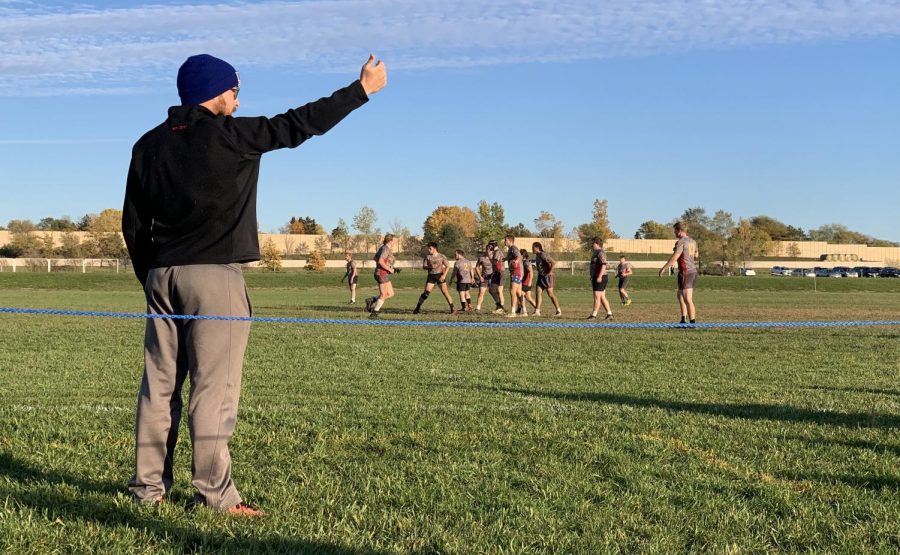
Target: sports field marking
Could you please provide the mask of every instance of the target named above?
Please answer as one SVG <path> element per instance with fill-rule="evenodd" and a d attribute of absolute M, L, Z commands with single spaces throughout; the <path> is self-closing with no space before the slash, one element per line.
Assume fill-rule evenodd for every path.
<path fill-rule="evenodd" d="M 694 447 L 680 439 L 664 435 L 656 431 L 642 434 L 641 438 L 649 442 L 659 443 L 675 452 L 698 459 L 710 466 L 716 468 L 743 480 L 768 485 L 783 487 L 804 494 L 814 488 L 814 484 L 806 480 L 798 481 L 780 479 L 767 472 L 761 472 L 732 463 L 720 457 L 715 453 L 709 450 Z"/>

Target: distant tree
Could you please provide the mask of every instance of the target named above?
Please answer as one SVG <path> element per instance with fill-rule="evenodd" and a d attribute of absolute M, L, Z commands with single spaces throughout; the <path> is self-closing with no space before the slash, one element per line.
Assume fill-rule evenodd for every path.
<path fill-rule="evenodd" d="M 407 251 L 407 243 L 411 235 L 409 228 L 403 225 L 401 221 L 397 218 L 391 221 L 389 232 L 397 238 L 395 252 L 399 253 Z"/>
<path fill-rule="evenodd" d="M 317 250 L 313 250 L 308 257 L 307 262 L 305 269 L 313 271 L 321 272 L 325 270 L 326 264 L 325 258 L 321 252 Z"/>
<path fill-rule="evenodd" d="M 608 201 L 603 199 L 595 199 L 593 206 L 592 218 L 590 222 L 577 226 L 575 229 L 579 242 L 584 250 L 590 250 L 591 246 L 592 238 L 599 237 L 601 241 L 605 241 L 611 238 L 618 238 L 618 235 L 611 230 L 608 217 Z"/>
<path fill-rule="evenodd" d="M 801 255 L 801 251 L 800 247 L 797 242 L 790 242 L 787 248 L 787 254 L 789 257 L 796 258 Z"/>
<path fill-rule="evenodd" d="M 503 236 L 508 235 L 506 234 L 512 235 L 515 237 L 534 237 L 535 233 L 524 225 L 521 221 L 515 225 L 507 228 Z"/>
<path fill-rule="evenodd" d="M 448 224 L 452 223 L 460 227 L 464 237 L 475 237 L 477 233 L 478 223 L 477 216 L 474 211 L 467 207 L 457 206 L 438 206 L 425 221 L 423 225 L 423 231 L 425 235 L 430 235 L 435 236 Z"/>
<path fill-rule="evenodd" d="M 459 225 L 455 223 L 446 223 L 435 236 L 428 234 L 425 235 L 425 243 L 433 241 L 437 243 L 440 251 L 447 256 L 452 259 L 453 252 L 458 249 L 466 251 L 467 241 L 464 229 Z"/>
<path fill-rule="evenodd" d="M 711 222 L 711 218 L 707 214 L 705 209 L 701 207 L 695 207 L 693 208 L 689 208 L 685 210 L 679 219 L 695 229 L 699 226 L 705 229 L 709 228 Z"/>
<path fill-rule="evenodd" d="M 750 218 L 750 224 L 759 229 L 767 233 L 773 241 L 796 241 L 806 239 L 802 229 L 787 225 L 780 221 L 765 215 L 760 215 Z"/>
<path fill-rule="evenodd" d="M 292 216 L 288 223 L 279 230 L 283 234 L 292 234 L 299 235 L 307 233 L 306 228 L 304 222 L 299 220 L 295 217 Z"/>
<path fill-rule="evenodd" d="M 77 225 L 73 222 L 69 216 L 64 216 L 58 219 L 50 217 L 43 218 L 36 226 L 38 230 L 45 231 L 72 231 L 77 229 Z"/>
<path fill-rule="evenodd" d="M 77 222 L 76 227 L 78 231 L 89 231 L 90 229 L 92 220 L 98 216 L 95 214 L 87 213 Z"/>
<path fill-rule="evenodd" d="M 671 225 L 659 223 L 653 220 L 649 220 L 642 223 L 639 227 L 634 236 L 635 239 L 673 239 L 673 233 Z"/>
<path fill-rule="evenodd" d="M 34 232 L 37 228 L 34 223 L 30 220 L 10 220 L 7 225 L 8 230 L 12 233 L 27 233 Z"/>
<path fill-rule="evenodd" d="M 84 256 L 91 258 L 112 258 L 121 259 L 127 257 L 127 250 L 121 235 L 113 232 L 102 232 L 90 231 L 87 239 L 82 245 L 82 252 Z"/>
<path fill-rule="evenodd" d="M 339 218 L 337 226 L 331 232 L 332 241 L 337 244 L 342 252 L 348 252 L 352 250 L 354 241 L 349 232 L 346 222 L 341 218 Z"/>
<path fill-rule="evenodd" d="M 737 226 L 734 229 L 729 240 L 730 245 L 736 258 L 742 265 L 746 265 L 746 262 L 765 253 L 767 244 L 771 240 L 766 232 L 753 226 L 749 220 L 745 219 L 740 219 Z"/>
<path fill-rule="evenodd" d="M 538 237 L 547 238 L 557 238 L 562 237 L 564 228 L 563 222 L 559 220 L 551 213 L 547 211 L 541 211 L 538 217 L 534 219 L 534 225 Z"/>
<path fill-rule="evenodd" d="M 736 225 L 731 213 L 719 209 L 713 216 L 707 220 L 708 226 L 705 231 L 701 229 L 703 245 L 698 242 L 698 247 L 705 258 L 718 261 L 722 265 L 723 271 L 735 262 L 735 251 L 729 241 L 735 229 Z"/>
<path fill-rule="evenodd" d="M 364 245 L 364 252 L 368 252 L 370 246 L 378 243 L 380 232 L 375 226 L 377 219 L 377 214 L 373 209 L 367 206 L 363 206 L 360 210 L 353 218 L 353 228 L 358 231 L 360 239 Z"/>
<path fill-rule="evenodd" d="M 55 256 L 56 251 L 52 234 L 47 233 L 38 237 L 38 255 L 42 257 L 49 258 Z"/>
<path fill-rule="evenodd" d="M 11 257 L 34 257 L 39 255 L 41 247 L 41 243 L 35 233 L 36 226 L 29 220 L 11 220 L 7 225 L 10 232 L 10 239 L 6 253 Z"/>
<path fill-rule="evenodd" d="M 100 214 L 90 220 L 88 231 L 99 233 L 104 233 L 121 232 L 122 211 L 113 208 L 103 209 Z"/>
<path fill-rule="evenodd" d="M 486 245 L 489 240 L 501 240 L 506 231 L 505 216 L 503 206 L 496 202 L 489 205 L 487 201 L 483 200 L 478 203 L 476 236 L 477 241 L 480 246 Z"/>
<path fill-rule="evenodd" d="M 810 240 L 819 241 L 823 241 L 835 244 L 864 244 L 872 246 L 897 246 L 897 243 L 874 238 L 865 234 L 848 229 L 845 225 L 835 223 L 823 225 L 816 229 L 810 230 L 808 234 Z"/>
<path fill-rule="evenodd" d="M 79 258 L 83 256 L 81 245 L 81 241 L 75 233 L 71 231 L 67 231 L 62 234 L 60 239 L 61 245 L 58 250 L 59 256 L 66 258 Z"/>
<path fill-rule="evenodd" d="M 264 268 L 274 272 L 280 270 L 282 267 L 282 256 L 281 252 L 277 247 L 271 237 L 270 237 L 265 240 L 260 251 L 260 260 Z"/>

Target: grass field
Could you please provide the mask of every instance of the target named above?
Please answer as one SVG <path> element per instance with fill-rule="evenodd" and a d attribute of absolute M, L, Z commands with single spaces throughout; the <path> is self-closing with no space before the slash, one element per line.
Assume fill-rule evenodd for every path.
<path fill-rule="evenodd" d="M 184 511 L 191 496 L 189 444 L 184 426 L 172 503 L 158 508 L 133 506 L 124 487 L 132 466 L 134 403 L 142 366 L 142 321 L 0 314 L 0 551 L 7 553 L 135 552 L 428 553 L 748 553 L 771 552 L 897 553 L 900 548 L 900 327 L 710 330 L 487 329 L 254 324 L 248 349 L 239 419 L 232 445 L 235 477 L 244 496 L 270 513 L 262 520 L 237 520 L 208 511 Z M 696 295 L 700 321 L 900 319 L 900 279 L 817 280 L 760 276 L 751 278 L 701 278 Z M 142 312 L 142 292 L 129 274 L 4 274 L 0 274 L 0 306 Z M 361 308 L 348 306 L 337 274 L 246 274 L 256 316 L 364 318 Z M 635 305 L 612 305 L 618 322 L 675 322 L 674 280 L 641 273 L 632 282 Z M 399 275 L 399 295 L 386 306 L 384 318 L 449 319 L 439 295 L 432 295 L 422 316 L 410 315 L 423 280 L 419 271 Z M 566 321 L 582 320 L 589 310 L 590 295 L 581 276 L 560 276 L 558 284 Z M 359 298 L 372 289 L 367 275 Z"/>

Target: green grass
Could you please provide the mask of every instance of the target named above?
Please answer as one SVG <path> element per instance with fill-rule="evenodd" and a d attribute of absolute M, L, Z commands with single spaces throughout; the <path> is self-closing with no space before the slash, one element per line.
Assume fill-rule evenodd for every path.
<path fill-rule="evenodd" d="M 237 520 L 207 511 L 186 512 L 183 507 L 191 497 L 189 443 L 183 428 L 172 503 L 159 509 L 130 504 L 124 485 L 131 473 L 135 397 L 142 366 L 142 321 L 0 314 L 0 550 L 13 553 L 126 552 L 520 553 L 691 552 L 741 553 L 776 552 L 896 553 L 900 543 L 900 329 L 597 330 L 413 328 L 403 327 L 254 325 L 247 354 L 239 421 L 232 445 L 235 477 L 244 496 L 270 513 L 259 521 Z M 899 319 L 900 280 L 818 280 L 815 292 L 810 279 L 757 277 L 701 279 L 696 294 L 701 321 Z M 143 311 L 142 293 L 127 274 L 4 274 L 0 274 L 0 306 Z M 349 307 L 337 273 L 246 274 L 257 315 L 363 317 L 360 308 Z M 677 316 L 672 281 L 641 272 L 633 281 L 634 306 L 612 305 L 618 321 L 671 321 Z M 567 320 L 585 316 L 591 298 L 581 276 L 560 276 L 558 285 Z M 386 316 L 408 319 L 423 280 L 419 271 L 399 275 L 399 296 L 388 304 Z M 431 296 L 424 319 L 446 318 L 439 295 Z M 367 275 L 359 298 L 372 289 Z"/>

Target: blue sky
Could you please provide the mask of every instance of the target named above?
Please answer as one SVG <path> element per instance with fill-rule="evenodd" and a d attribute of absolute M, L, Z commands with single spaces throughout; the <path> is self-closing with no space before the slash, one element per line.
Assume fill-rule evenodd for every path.
<path fill-rule="evenodd" d="M 369 50 L 384 58 L 390 73 L 388 87 L 331 132 L 298 148 L 265 155 L 260 180 L 258 217 L 263 231 L 276 229 L 293 216 L 313 216 L 329 229 L 367 204 L 377 211 L 382 229 L 397 218 L 415 232 L 437 204 L 475 205 L 482 199 L 503 203 L 509 222 L 531 224 L 541 210 L 549 210 L 570 227 L 589 220 L 593 198 L 608 198 L 612 228 L 626 238 L 645 220 L 668 221 L 691 206 L 728 210 L 737 217 L 766 214 L 806 229 L 835 221 L 876 237 L 900 242 L 900 1 L 721 1 L 455 0 L 322 0 L 242 3 L 122 2 L 83 4 L 0 0 L 0 97 L 6 110 L 0 132 L 0 220 L 81 215 L 121 205 L 131 143 L 163 119 L 168 106 L 178 102 L 174 81 L 178 66 L 190 54 L 205 52 L 225 58 L 239 69 L 242 79 L 240 115 L 271 115 L 328 94 L 355 79 Z"/>

